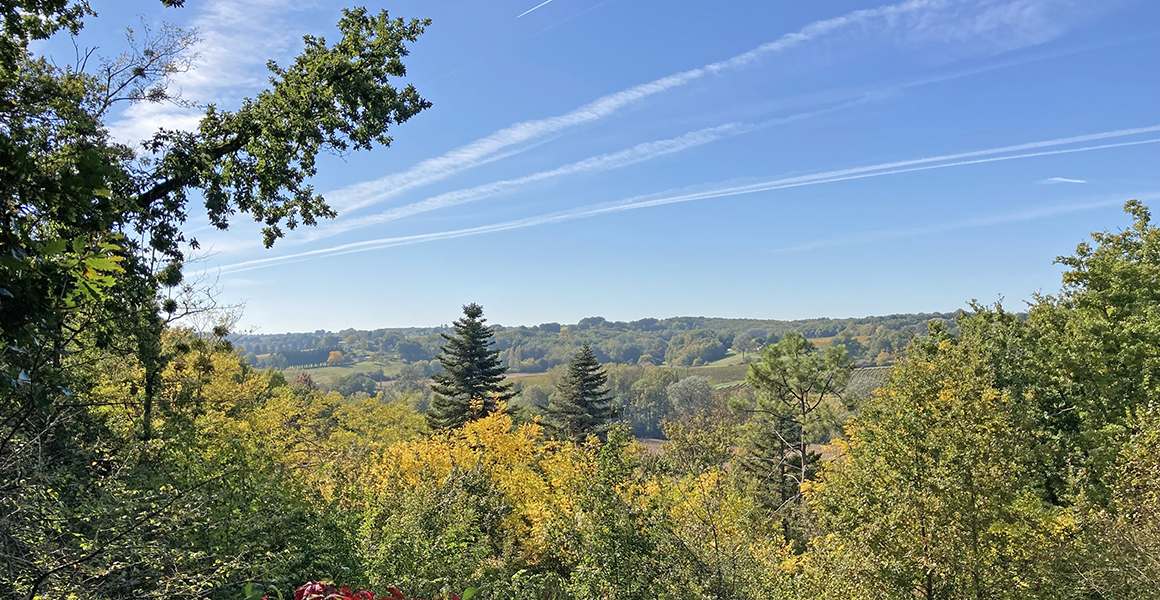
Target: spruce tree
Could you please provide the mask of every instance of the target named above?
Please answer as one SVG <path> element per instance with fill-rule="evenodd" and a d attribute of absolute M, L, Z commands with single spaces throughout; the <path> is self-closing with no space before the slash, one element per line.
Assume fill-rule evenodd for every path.
<path fill-rule="evenodd" d="M 557 393 L 552 396 L 546 409 L 546 427 L 557 437 L 578 440 L 590 435 L 603 435 L 615 415 L 613 404 L 613 394 L 606 388 L 607 376 L 598 363 L 589 345 L 585 343 L 569 364 L 567 370 L 558 387 Z"/>
<path fill-rule="evenodd" d="M 474 303 L 463 307 L 464 317 L 454 322 L 454 335 L 440 334 L 447 340 L 438 358 L 444 372 L 432 375 L 434 396 L 426 416 L 429 425 L 434 429 L 459 427 L 471 420 L 482 418 L 495 410 L 497 402 L 510 400 L 514 395 L 509 384 L 504 382 L 504 374 L 507 368 L 502 366 L 498 350 L 491 350 L 493 331 L 485 325 L 486 319 L 482 318 L 482 307 Z"/>

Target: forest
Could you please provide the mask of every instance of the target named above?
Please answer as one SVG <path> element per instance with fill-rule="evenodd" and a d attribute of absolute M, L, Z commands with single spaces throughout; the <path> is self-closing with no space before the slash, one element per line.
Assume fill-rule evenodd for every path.
<path fill-rule="evenodd" d="M 864 397 L 885 374 L 885 369 L 914 337 L 924 336 L 929 326 L 937 323 L 954 332 L 956 315 L 932 313 L 855 319 L 815 319 L 796 322 L 693 317 L 643 320 L 626 323 L 588 317 L 573 325 L 544 324 L 533 327 L 491 326 L 490 344 L 507 374 L 517 374 L 508 406 L 516 420 L 531 420 L 545 410 L 569 362 L 586 343 L 605 371 L 619 419 L 638 438 L 664 438 L 662 423 L 681 412 L 682 394 L 670 393 L 667 388 L 687 379 L 686 387 L 697 383 L 697 403 L 724 388 L 742 387 L 749 362 L 760 361 L 761 350 L 791 331 L 806 336 L 814 346 L 843 347 L 859 370 L 850 394 Z M 380 393 L 386 401 L 402 401 L 425 413 L 433 397 L 429 378 L 443 369 L 438 357 L 450 327 L 425 330 L 412 328 L 268 335 L 231 335 L 228 339 L 252 367 L 279 369 L 289 380 L 304 374 L 321 389 L 346 396 L 373 397 Z M 839 430 L 841 417 L 835 416 L 829 421 L 825 442 Z"/>
<path fill-rule="evenodd" d="M 794 322 L 682 318 L 617 323 L 594 317 L 569 326 L 492 327 L 470 298 L 449 327 L 245 336 L 233 332 L 238 319 L 187 279 L 185 258 L 197 245 L 185 221 L 200 201 L 210 222 L 223 230 L 239 217 L 254 217 L 267 245 L 334 212 L 309 185 L 319 152 L 347 153 L 391 144 L 387 132 L 432 106 L 412 87 L 394 88 L 408 50 L 427 24 L 356 9 L 344 11 L 337 42 L 307 36 L 304 52 L 290 65 L 270 64 L 270 87 L 231 111 L 209 105 L 195 131 L 159 131 L 143 150 L 114 142 L 105 124 L 111 105 L 168 101 L 167 82 L 190 38 L 171 28 L 122 55 L 64 67 L 33 54 L 31 42 L 76 32 L 95 14 L 84 2 L 16 0 L 0 4 L 0 166 L 6 210 L 0 222 L 0 597 L 18 599 L 561 599 L 1144 599 L 1160 597 L 1160 230 L 1143 202 L 1125 201 L 1129 227 L 1098 231 L 1057 260 L 1063 274 L 1058 293 L 1038 295 L 1017 309 L 974 303 L 958 313 Z M 321 382 L 289 360 L 307 352 L 299 366 L 367 359 L 396 360 L 397 374 Z M 733 352 L 738 381 L 712 381 L 693 372 Z"/>
<path fill-rule="evenodd" d="M 842 344 L 860 366 L 888 364 L 913 336 L 925 333 L 928 323 L 941 322 L 953 328 L 955 313 L 930 313 L 844 319 L 814 319 L 795 321 L 685 317 L 661 319 L 649 318 L 628 322 L 611 322 L 601 317 L 585 318 L 574 324 L 545 323 L 534 326 L 505 327 L 495 324 L 494 348 L 500 350 L 503 363 L 514 373 L 537 373 L 567 363 L 583 343 L 589 342 L 600 363 L 699 366 L 721 360 L 731 350 L 738 354 L 750 353 L 794 330 L 818 342 Z M 325 363 L 331 351 L 339 350 L 345 355 L 411 363 L 435 359 L 443 342 L 439 334 L 450 330 L 445 327 L 433 328 L 392 328 L 261 335 L 257 334 L 232 335 L 231 340 L 254 366 L 281 368 Z"/>

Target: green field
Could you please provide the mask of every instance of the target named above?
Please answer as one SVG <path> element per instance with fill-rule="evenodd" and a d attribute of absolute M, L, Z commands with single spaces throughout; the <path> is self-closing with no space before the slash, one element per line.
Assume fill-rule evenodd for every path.
<path fill-rule="evenodd" d="M 357 373 L 370 373 L 382 369 L 385 375 L 390 376 L 398 375 L 404 363 L 396 361 L 387 362 L 371 361 L 360 362 L 334 366 L 304 367 L 292 367 L 284 370 L 284 374 L 288 379 L 292 379 L 302 372 L 308 373 L 317 383 L 329 382 L 336 378 Z"/>
<path fill-rule="evenodd" d="M 703 365 L 705 367 L 713 367 L 737 365 L 742 364 L 743 359 L 741 355 L 729 349 L 725 358 Z M 751 362 L 759 357 L 759 352 L 747 352 L 744 357 L 745 362 Z"/>

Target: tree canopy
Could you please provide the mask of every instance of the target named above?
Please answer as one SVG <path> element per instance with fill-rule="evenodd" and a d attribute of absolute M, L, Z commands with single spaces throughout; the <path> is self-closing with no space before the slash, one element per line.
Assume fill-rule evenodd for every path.
<path fill-rule="evenodd" d="M 226 402 L 209 388 L 216 372 L 230 371 L 237 396 L 250 405 L 262 401 L 267 382 L 229 358 L 228 315 L 213 313 L 214 304 L 182 272 L 197 243 L 183 228 L 196 209 L 220 230 L 241 212 L 261 223 L 266 247 L 292 229 L 335 214 L 310 184 L 320 152 L 343 153 L 392 143 L 387 131 L 431 106 L 412 86 L 396 87 L 408 49 L 428 24 L 358 9 L 343 11 L 336 42 L 306 35 L 302 52 L 288 67 L 270 63 L 270 86 L 231 111 L 208 104 L 193 131 L 159 130 L 138 147 L 112 138 L 106 125 L 115 107 L 136 103 L 187 102 L 168 87 L 172 76 L 188 68 L 196 35 L 166 24 L 151 35 L 128 35 L 129 50 L 107 58 L 82 48 L 74 65 L 60 65 L 29 50 L 30 41 L 78 32 L 94 14 L 87 2 L 16 0 L 0 5 L 0 193 L 4 204 L 0 224 L 0 481 L 0 571 L 7 593 L 27 597 L 95 597 L 202 596 L 239 572 L 241 546 L 272 555 L 310 529 L 313 513 L 259 450 L 215 437 L 205 422 L 209 399 Z M 257 503 L 229 508 L 224 500 L 248 487 L 268 498 L 283 497 L 275 510 Z M 283 536 L 269 517 L 276 514 L 299 533 Z M 212 527 L 231 513 L 236 526 L 231 535 Z M 200 315 L 210 325 L 192 334 L 187 318 Z M 205 200 L 202 210 L 190 205 L 193 197 Z"/>
<path fill-rule="evenodd" d="M 756 415 L 752 424 L 753 436 L 743 466 L 756 475 L 781 516 L 786 537 L 790 537 L 791 524 L 789 515 L 802 498 L 801 494 L 815 474 L 821 456 L 811 450 L 810 428 L 816 421 L 825 403 L 836 401 L 844 391 L 853 371 L 853 362 L 841 345 L 819 351 L 799 333 L 791 332 L 774 344 L 767 345 L 763 351 L 761 362 L 751 364 L 746 375 L 747 382 L 756 391 L 756 401 L 751 405 L 741 405 L 736 408 Z"/>
<path fill-rule="evenodd" d="M 144 143 L 144 152 L 111 139 L 103 121 L 116 103 L 174 101 L 166 85 L 171 74 L 187 66 L 183 53 L 192 43 L 192 36 L 173 27 L 90 73 L 88 60 L 64 69 L 28 51 L 29 40 L 46 38 L 63 29 L 75 33 L 91 13 L 86 3 L 6 2 L 0 78 L 0 162 L 4 167 L 4 216 L 0 224 L 0 350 L 3 354 L 4 402 L 28 403 L 67 386 L 58 373 L 64 354 L 77 344 L 106 344 L 110 338 L 133 339 L 133 350 L 146 367 L 144 431 L 148 437 L 158 373 L 165 363 L 157 342 L 164 322 L 198 310 L 163 293 L 182 284 L 185 254 L 199 245 L 183 233 L 191 193 L 203 197 L 205 214 L 212 225 L 225 230 L 233 214 L 246 213 L 262 224 L 267 247 L 288 230 L 335 214 L 310 185 L 319 152 L 339 153 L 392 143 L 387 130 L 431 106 L 411 85 L 397 90 L 390 81 L 405 74 L 403 59 L 428 22 L 390 18 L 385 10 L 373 16 L 364 9 L 345 10 L 339 23 L 340 41 L 328 45 L 324 38 L 304 36 L 304 50 L 288 68 L 270 62 L 271 86 L 230 112 L 208 104 L 196 132 L 160 130 Z"/>

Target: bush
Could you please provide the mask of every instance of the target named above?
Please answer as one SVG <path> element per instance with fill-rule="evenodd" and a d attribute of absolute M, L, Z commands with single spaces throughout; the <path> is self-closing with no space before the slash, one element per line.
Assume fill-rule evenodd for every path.
<path fill-rule="evenodd" d="M 408 600 L 405 594 L 397 588 L 391 587 L 384 588 L 388 595 L 377 595 L 369 590 L 361 589 L 352 590 L 347 586 L 340 587 L 333 583 L 324 581 L 317 581 L 304 584 L 295 591 L 294 600 Z M 462 598 L 454 593 L 450 595 L 450 600 L 469 600 L 474 594 L 476 590 L 469 590 L 464 593 Z M 267 596 L 263 596 L 263 600 L 272 600 Z"/>

